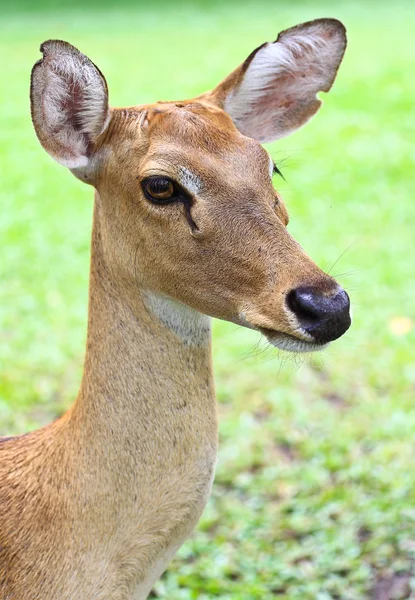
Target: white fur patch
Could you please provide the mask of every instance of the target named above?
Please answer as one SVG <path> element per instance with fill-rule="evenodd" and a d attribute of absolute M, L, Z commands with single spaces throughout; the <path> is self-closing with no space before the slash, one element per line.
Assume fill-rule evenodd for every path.
<path fill-rule="evenodd" d="M 318 351 L 327 348 L 328 344 L 323 345 L 311 342 L 304 341 L 287 335 L 282 333 L 275 332 L 275 334 L 267 336 L 268 341 L 274 346 L 282 350 L 289 352 L 300 353 L 304 353 Z"/>
<path fill-rule="evenodd" d="M 162 323 L 179 337 L 184 342 L 189 345 L 200 346 L 208 344 L 210 340 L 211 332 L 211 318 L 181 303 L 160 294 L 149 292 L 145 292 L 144 299 L 146 305 L 159 319 Z"/>
<path fill-rule="evenodd" d="M 179 167 L 178 175 L 180 184 L 193 195 L 196 196 L 199 194 L 202 187 L 202 183 L 201 179 L 187 168 L 182 166 Z"/>
<path fill-rule="evenodd" d="M 302 329 L 295 315 L 288 308 L 284 307 L 284 311 L 286 315 L 289 324 L 293 332 L 289 334 L 273 329 L 274 324 L 271 319 L 262 320 L 261 326 L 253 325 L 251 319 L 244 310 L 239 313 L 238 323 L 245 327 L 258 331 L 267 338 L 268 342 L 279 349 L 289 352 L 300 353 L 318 351 L 326 348 L 328 344 L 323 345 L 317 344 L 312 336 Z"/>

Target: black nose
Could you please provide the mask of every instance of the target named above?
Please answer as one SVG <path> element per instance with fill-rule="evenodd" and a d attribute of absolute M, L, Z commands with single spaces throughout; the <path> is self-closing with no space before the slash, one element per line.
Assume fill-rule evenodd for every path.
<path fill-rule="evenodd" d="M 350 313 L 350 302 L 348 294 L 340 288 L 331 296 L 324 294 L 316 288 L 312 287 L 300 287 L 291 291 L 287 296 L 287 302 L 290 309 L 296 316 L 302 328 L 315 339 L 317 343 L 324 344 L 334 340 L 343 335 L 350 326 L 351 322 Z"/>

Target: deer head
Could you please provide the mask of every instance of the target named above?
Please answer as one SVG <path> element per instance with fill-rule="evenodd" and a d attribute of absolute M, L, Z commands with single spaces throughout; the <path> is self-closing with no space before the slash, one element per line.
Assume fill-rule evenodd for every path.
<path fill-rule="evenodd" d="M 48 153 L 82 180 L 94 186 L 105 262 L 115 277 L 129 283 L 138 293 L 159 294 L 202 313 L 259 330 L 277 347 L 297 351 L 314 350 L 341 336 L 350 326 L 348 295 L 332 278 L 319 269 L 287 231 L 288 215 L 282 199 L 272 185 L 273 161 L 261 144 L 286 136 L 306 123 L 322 105 L 316 93 L 330 90 L 346 47 L 345 29 L 338 20 L 320 19 L 281 32 L 274 43 L 267 43 L 254 50 L 243 63 L 212 91 L 190 100 L 140 105 L 122 109 L 109 107 L 106 81 L 96 66 L 73 46 L 63 41 L 47 41 L 40 47 L 44 57 L 33 68 L 31 92 L 33 121 L 39 140 Z"/>

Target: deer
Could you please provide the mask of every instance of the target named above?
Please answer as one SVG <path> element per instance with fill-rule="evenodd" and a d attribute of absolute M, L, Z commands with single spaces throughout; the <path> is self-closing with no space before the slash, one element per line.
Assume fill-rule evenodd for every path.
<path fill-rule="evenodd" d="M 42 59 L 34 64 L 31 76 L 31 113 L 36 136 L 48 154 L 95 190 L 91 248 L 88 324 L 84 368 L 78 396 L 67 412 L 47 426 L 25 434 L 0 439 L 0 599 L 12 600 L 145 600 L 175 553 L 195 528 L 211 493 L 218 450 L 218 420 L 212 369 L 211 318 L 219 318 L 260 332 L 272 346 L 293 352 L 318 351 L 345 333 L 351 324 L 348 292 L 314 263 L 287 230 L 288 214 L 280 194 L 273 188 L 272 175 L 278 168 L 262 144 L 282 138 L 305 124 L 323 104 L 316 93 L 330 91 L 346 48 L 346 31 L 341 21 L 323 18 L 285 29 L 275 41 L 258 46 L 243 63 L 212 90 L 186 101 L 164 101 L 121 108 L 109 107 L 107 81 L 91 60 L 67 42 L 52 39 L 41 44 Z"/>

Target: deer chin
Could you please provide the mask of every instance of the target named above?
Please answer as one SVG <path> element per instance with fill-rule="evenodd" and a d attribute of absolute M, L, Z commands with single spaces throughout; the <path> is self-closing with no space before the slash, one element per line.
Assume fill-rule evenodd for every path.
<path fill-rule="evenodd" d="M 266 328 L 259 328 L 259 330 L 267 339 L 269 343 L 277 348 L 288 352 L 303 353 L 319 351 L 326 348 L 330 343 L 320 344 L 311 339 L 307 340 L 298 338 L 293 335 Z"/>

